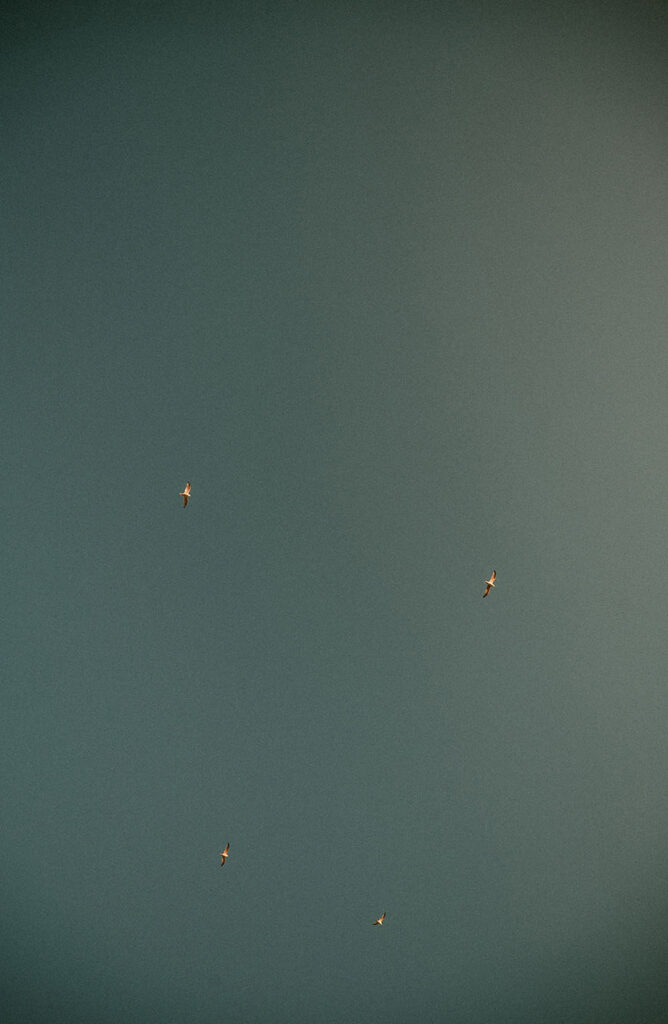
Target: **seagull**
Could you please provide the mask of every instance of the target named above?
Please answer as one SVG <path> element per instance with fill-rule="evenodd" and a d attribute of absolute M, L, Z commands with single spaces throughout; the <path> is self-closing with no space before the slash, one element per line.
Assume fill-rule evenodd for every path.
<path fill-rule="evenodd" d="M 494 570 L 489 580 L 482 581 L 486 584 L 486 589 L 483 595 L 482 594 L 483 598 L 487 596 L 491 589 L 495 587 L 496 574 L 496 570 Z"/>
<path fill-rule="evenodd" d="M 382 926 L 386 917 L 386 913 L 384 912 L 381 917 L 373 922 L 374 927 L 379 925 Z"/>
<path fill-rule="evenodd" d="M 189 498 L 191 490 L 191 486 L 190 482 L 187 482 L 186 486 L 183 492 L 179 492 L 179 495 L 183 497 L 183 507 L 185 508 L 188 503 Z"/>
<path fill-rule="evenodd" d="M 226 860 L 229 856 L 229 851 L 230 845 L 228 842 L 225 849 L 222 853 L 218 854 L 221 858 L 221 862 L 220 866 L 224 866 Z"/>

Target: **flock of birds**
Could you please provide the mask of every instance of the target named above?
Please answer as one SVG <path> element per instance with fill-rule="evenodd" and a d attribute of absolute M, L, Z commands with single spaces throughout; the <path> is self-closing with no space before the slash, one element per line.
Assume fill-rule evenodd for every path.
<path fill-rule="evenodd" d="M 494 569 L 489 579 L 483 581 L 486 588 L 482 596 L 484 599 L 490 592 L 494 588 L 497 575 Z M 179 492 L 179 496 L 183 498 L 183 507 L 186 507 L 191 494 L 191 484 L 188 480 L 183 492 Z M 224 866 L 229 856 L 230 844 L 228 842 L 224 850 L 219 855 L 221 859 L 220 866 Z M 382 926 L 386 918 L 386 911 L 379 918 L 372 922 L 374 926 Z"/>

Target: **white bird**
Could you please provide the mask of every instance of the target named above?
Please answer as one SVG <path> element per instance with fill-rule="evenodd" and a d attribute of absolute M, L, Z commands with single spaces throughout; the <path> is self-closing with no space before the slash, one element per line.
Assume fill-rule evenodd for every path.
<path fill-rule="evenodd" d="M 494 570 L 489 580 L 485 580 L 484 582 L 486 585 L 486 589 L 483 595 L 482 594 L 483 598 L 487 596 L 491 589 L 495 587 L 496 574 L 496 570 Z"/>
<path fill-rule="evenodd" d="M 382 926 L 384 922 L 386 917 L 386 913 L 384 912 L 381 917 L 373 922 L 374 927 L 379 925 Z"/>
<path fill-rule="evenodd" d="M 191 483 L 187 482 L 186 486 L 183 492 L 179 492 L 179 494 L 183 499 L 183 507 L 185 508 L 188 503 L 188 500 L 190 496 L 191 488 Z"/>
<path fill-rule="evenodd" d="M 224 866 L 226 860 L 229 856 L 229 851 L 230 845 L 228 842 L 225 849 L 222 853 L 218 854 L 221 858 L 221 862 L 220 866 Z"/>

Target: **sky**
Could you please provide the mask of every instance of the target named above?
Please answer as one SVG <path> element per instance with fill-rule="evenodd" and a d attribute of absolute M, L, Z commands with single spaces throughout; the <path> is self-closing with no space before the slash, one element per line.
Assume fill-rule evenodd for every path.
<path fill-rule="evenodd" d="M 663 3 L 204 3 L 6 5 L 0 43 L 2 301 L 0 315 L 4 640 L 0 759 L 3 848 L 0 995 L 3 1019 L 15 1024 L 376 1024 L 664 1024 L 668 1003 L 666 576 L 668 481 L 667 207 L 668 11 Z M 483 582 L 495 568 L 498 585 L 483 602 Z M 179 494 L 189 479 L 193 496 L 184 510 Z"/>

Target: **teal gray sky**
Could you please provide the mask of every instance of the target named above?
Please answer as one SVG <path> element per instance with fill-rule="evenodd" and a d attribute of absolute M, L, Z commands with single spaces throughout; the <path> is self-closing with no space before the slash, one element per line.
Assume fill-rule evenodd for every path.
<path fill-rule="evenodd" d="M 167 3 L 6 8 L 2 42 L 2 412 L 4 575 L 4 659 L 0 732 L 3 837 L 2 1018 L 12 1024 L 376 1024 L 664 1024 L 668 1010 L 667 607 L 668 494 L 667 193 L 667 13 L 663 3 Z M 498 570 L 497 590 L 481 600 L 490 570 Z M 185 510 L 177 494 L 190 479 L 193 499 Z"/>

